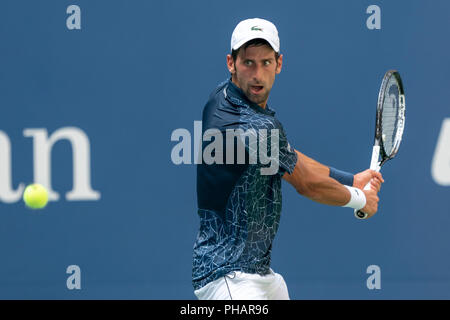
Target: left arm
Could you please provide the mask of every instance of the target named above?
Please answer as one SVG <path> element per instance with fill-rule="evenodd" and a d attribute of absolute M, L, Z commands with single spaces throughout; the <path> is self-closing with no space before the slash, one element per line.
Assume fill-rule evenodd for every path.
<path fill-rule="evenodd" d="M 324 165 L 313 159 L 296 150 L 297 155 L 300 162 L 305 164 L 306 165 L 312 170 L 316 172 L 316 173 L 320 175 L 329 176 L 330 172 L 330 168 L 328 166 Z"/>
<path fill-rule="evenodd" d="M 368 182 L 371 181 L 372 185 L 379 191 L 384 180 L 381 173 L 377 172 L 373 170 L 368 169 L 359 173 L 358 173 L 353 176 L 353 183 L 351 186 L 361 189 L 363 189 Z M 305 164 L 313 170 L 319 175 L 330 176 L 330 167 L 326 166 L 300 152 L 296 150 L 297 155 L 301 163 Z"/>
<path fill-rule="evenodd" d="M 296 189 L 298 193 L 310 199 L 323 204 L 338 206 L 343 206 L 349 203 L 351 196 L 350 192 L 340 183 L 336 180 L 326 175 L 327 170 L 325 166 L 305 156 L 295 149 L 297 156 L 297 162 L 291 174 L 287 172 L 283 175 L 283 179 L 290 183 Z M 365 194 L 366 202 L 365 207 L 361 210 L 369 215 L 369 217 L 376 213 L 379 201 L 377 194 L 381 182 L 376 185 L 373 181 L 370 190 L 360 190 Z M 362 178 L 353 179 L 360 182 L 364 185 L 372 179 L 372 181 L 377 180 L 374 170 L 367 170 L 357 175 Z"/>

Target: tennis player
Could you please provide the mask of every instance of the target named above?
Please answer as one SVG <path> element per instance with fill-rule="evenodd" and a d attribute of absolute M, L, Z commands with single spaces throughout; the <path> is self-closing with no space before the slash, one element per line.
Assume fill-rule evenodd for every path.
<path fill-rule="evenodd" d="M 270 268 L 272 244 L 279 225 L 281 209 L 281 179 L 288 181 L 301 195 L 323 204 L 361 209 L 370 216 L 376 213 L 379 200 L 377 194 L 383 181 L 381 174 L 371 170 L 366 170 L 355 175 L 323 165 L 292 148 L 288 143 L 284 129 L 267 103 L 269 95 L 276 76 L 282 69 L 283 56 L 280 52 L 280 42 L 276 27 L 269 21 L 256 18 L 242 21 L 235 28 L 231 38 L 231 53 L 227 55 L 227 65 L 231 77 L 212 92 L 202 114 L 203 134 L 210 129 L 215 129 L 225 136 L 225 132 L 232 129 L 236 132 L 255 133 L 276 130 L 277 136 L 266 135 L 266 145 L 271 146 L 271 155 L 276 154 L 277 171 L 273 174 L 262 174 L 263 163 L 251 163 L 249 155 L 255 153 L 255 145 L 245 141 L 246 161 L 230 163 L 221 161 L 210 164 L 204 162 L 197 165 L 197 193 L 200 228 L 194 245 L 193 260 L 193 285 L 195 294 L 199 299 L 244 300 L 289 299 L 288 289 L 282 276 Z M 371 190 L 363 190 L 364 186 L 371 181 Z M 208 142 L 202 141 L 202 150 L 208 147 Z M 224 159 L 231 150 L 227 147 L 223 154 Z M 236 153 L 232 159 L 237 160 Z"/>

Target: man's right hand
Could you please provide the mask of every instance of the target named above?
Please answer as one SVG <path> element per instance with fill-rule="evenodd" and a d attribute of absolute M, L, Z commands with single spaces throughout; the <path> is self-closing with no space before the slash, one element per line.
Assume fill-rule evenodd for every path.
<path fill-rule="evenodd" d="M 367 219 L 374 215 L 377 211 L 378 210 L 378 206 L 379 198 L 377 194 L 377 189 L 372 187 L 371 189 L 367 190 L 363 190 L 364 193 L 366 197 L 366 203 L 365 207 L 361 209 L 361 211 L 367 214 L 369 214 L 368 215 Z"/>

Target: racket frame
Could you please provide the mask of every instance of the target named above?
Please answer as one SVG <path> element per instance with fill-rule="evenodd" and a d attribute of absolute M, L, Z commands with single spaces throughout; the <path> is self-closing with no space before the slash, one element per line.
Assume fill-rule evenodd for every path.
<path fill-rule="evenodd" d="M 371 158 L 370 169 L 379 172 L 386 161 L 394 158 L 398 151 L 401 142 L 405 124 L 405 107 L 406 109 L 403 83 L 397 70 L 388 70 L 384 76 L 380 88 L 377 103 L 376 116 L 375 133 L 374 144 Z M 396 134 L 391 154 L 388 155 L 384 147 L 382 136 L 382 120 L 383 104 L 388 82 L 392 76 L 396 78 L 399 90 L 399 96 L 398 121 Z M 367 219 L 368 215 L 360 210 L 354 210 L 355 217 L 359 219 Z M 364 190 L 370 190 L 370 181 L 364 188 Z M 381 161 L 379 161 L 380 155 L 381 157 Z"/>

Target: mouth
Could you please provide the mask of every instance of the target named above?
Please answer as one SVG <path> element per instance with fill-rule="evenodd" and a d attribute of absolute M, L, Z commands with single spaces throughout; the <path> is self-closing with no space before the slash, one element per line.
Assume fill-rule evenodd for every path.
<path fill-rule="evenodd" d="M 256 85 L 251 85 L 250 88 L 251 93 L 256 95 L 261 93 L 263 90 L 264 86 Z"/>

